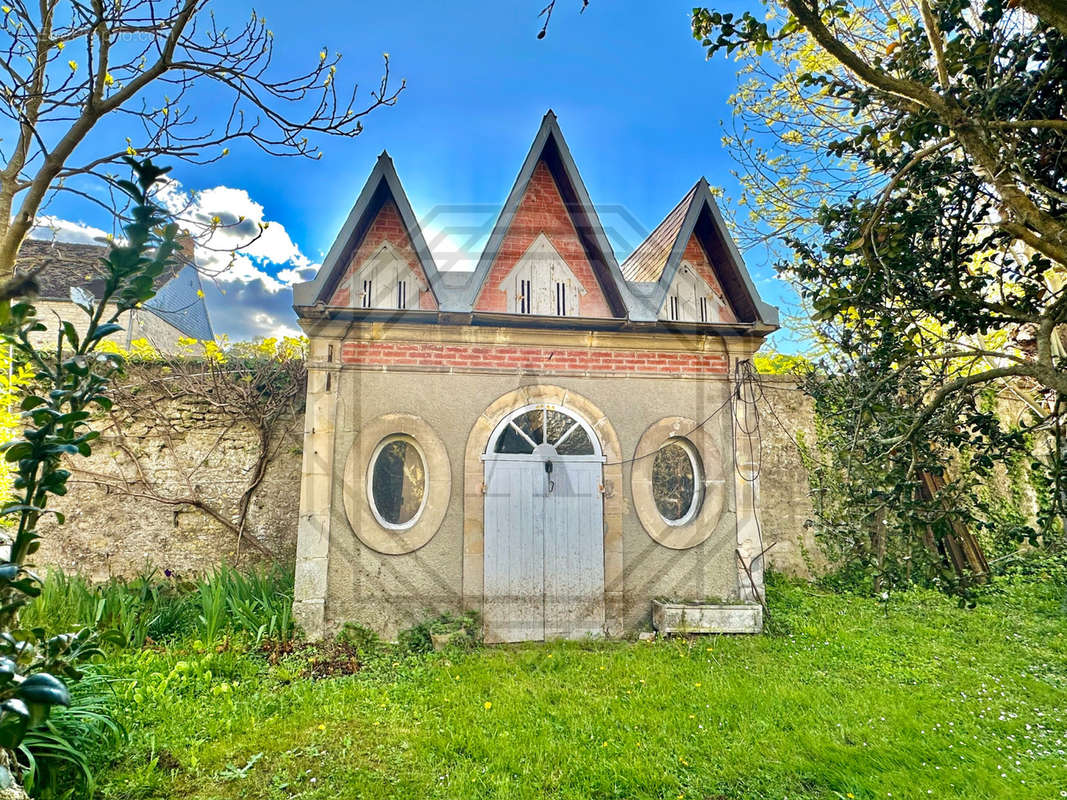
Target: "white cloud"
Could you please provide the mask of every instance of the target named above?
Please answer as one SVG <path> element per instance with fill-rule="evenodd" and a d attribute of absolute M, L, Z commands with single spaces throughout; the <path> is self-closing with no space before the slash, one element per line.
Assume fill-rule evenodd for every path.
<path fill-rule="evenodd" d="M 260 312 L 252 315 L 251 320 L 252 324 L 258 329 L 264 331 L 262 335 L 266 336 L 285 337 L 298 337 L 303 334 L 298 328 L 285 324 L 272 315 L 265 312 Z"/>
<path fill-rule="evenodd" d="M 197 238 L 196 260 L 205 282 L 206 301 L 215 331 L 237 341 L 270 336 L 300 336 L 292 306 L 292 284 L 312 279 L 320 265 L 304 255 L 281 223 L 267 219 L 265 209 L 243 189 L 221 186 L 199 191 L 187 191 L 175 180 L 162 185 L 155 199 Z M 85 223 L 42 215 L 30 232 L 32 238 L 65 242 L 98 244 L 109 232 Z"/>
<path fill-rule="evenodd" d="M 45 215 L 38 218 L 34 226 L 29 233 L 29 238 L 61 242 L 88 244 L 100 244 L 99 239 L 106 237 L 108 233 L 101 229 L 83 223 L 66 220 L 49 215 Z"/>
<path fill-rule="evenodd" d="M 267 220 L 264 208 L 243 189 L 221 186 L 199 191 L 185 191 L 177 181 L 167 181 L 156 197 L 196 239 L 196 260 L 203 273 L 221 283 L 248 283 L 259 280 L 268 291 L 275 292 L 312 276 L 319 265 L 305 256 L 280 222 Z"/>

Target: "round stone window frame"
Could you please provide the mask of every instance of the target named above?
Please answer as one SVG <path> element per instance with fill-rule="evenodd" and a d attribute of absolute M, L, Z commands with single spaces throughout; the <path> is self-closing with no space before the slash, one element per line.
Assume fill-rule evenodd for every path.
<path fill-rule="evenodd" d="M 425 509 L 429 493 L 429 472 L 425 455 L 415 439 L 405 434 L 395 434 L 386 437 L 377 445 L 370 458 L 367 471 L 366 491 L 368 504 L 377 522 L 383 527 L 392 531 L 405 531 L 415 526 Z M 423 467 L 423 495 L 419 506 L 410 519 L 402 523 L 392 523 L 385 519 L 378 508 L 374 496 L 374 468 L 385 447 L 394 442 L 402 442 L 412 447 L 418 455 Z"/>
<path fill-rule="evenodd" d="M 689 549 L 706 541 L 718 528 L 726 511 L 727 487 L 726 464 L 721 450 L 711 434 L 704 427 L 698 428 L 696 421 L 683 417 L 668 417 L 651 424 L 639 439 L 631 472 L 631 494 L 635 512 L 647 534 L 660 545 L 677 550 Z M 663 445 L 673 442 L 690 446 L 700 462 L 700 510 L 681 521 L 669 522 L 659 512 L 652 490 L 652 474 L 655 455 Z"/>
<path fill-rule="evenodd" d="M 451 494 L 451 467 L 444 443 L 431 426 L 422 418 L 408 414 L 386 414 L 369 421 L 360 431 L 350 449 L 345 464 L 342 494 L 347 520 L 355 536 L 365 545 L 375 551 L 387 555 L 401 555 L 413 552 L 427 544 L 438 531 L 447 512 Z M 426 485 L 422 507 L 409 527 L 387 527 L 379 520 L 368 495 L 374 459 L 386 441 L 399 437 L 411 441 L 423 459 Z"/>

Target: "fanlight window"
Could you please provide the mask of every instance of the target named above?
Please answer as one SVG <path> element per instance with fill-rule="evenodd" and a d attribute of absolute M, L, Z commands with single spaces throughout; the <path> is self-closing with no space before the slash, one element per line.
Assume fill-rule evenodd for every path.
<path fill-rule="evenodd" d="M 386 241 L 371 258 L 353 274 L 351 288 L 352 305 L 358 308 L 375 309 L 419 309 L 420 284 L 417 277 L 399 251 Z"/>
<path fill-rule="evenodd" d="M 402 436 L 394 436 L 386 439 L 380 444 L 371 460 L 368 491 L 371 509 L 379 523 L 387 528 L 402 530 L 414 526 L 423 507 L 426 495 L 427 480 L 425 460 L 412 439 Z"/>
<path fill-rule="evenodd" d="M 659 449 L 654 458 L 652 472 L 652 490 L 657 509 L 664 521 L 672 525 L 683 525 L 693 519 L 699 511 L 702 499 L 703 476 L 700 459 L 694 447 L 686 440 L 672 440 Z"/>
<path fill-rule="evenodd" d="M 563 456 L 595 455 L 596 451 L 588 433 L 580 422 L 562 411 L 545 407 L 525 411 L 512 418 L 498 435 L 492 452 L 503 454 L 532 454 L 537 446 L 544 444 L 553 446 L 557 454 Z"/>

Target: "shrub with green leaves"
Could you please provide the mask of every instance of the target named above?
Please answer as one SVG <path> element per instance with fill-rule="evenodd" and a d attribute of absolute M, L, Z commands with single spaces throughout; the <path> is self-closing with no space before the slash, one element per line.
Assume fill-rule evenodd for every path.
<path fill-rule="evenodd" d="M 50 497 L 66 495 L 70 472 L 62 467 L 65 456 L 90 456 L 93 441 L 100 435 L 89 426 L 92 408 L 110 409 L 109 387 L 123 368 L 122 356 L 99 349 L 106 338 L 122 329 L 118 319 L 154 296 L 154 281 L 171 265 L 177 228 L 150 197 L 154 185 L 169 169 L 127 158 L 135 178 L 114 183 L 132 202 L 122 241 L 114 241 L 102 262 L 104 278 L 98 297 L 73 291 L 71 299 L 89 318 L 82 334 L 70 320 L 59 323 L 55 352 L 43 350 L 34 344 L 35 335 L 47 329 L 32 302 L 0 303 L 0 336 L 33 371 L 33 383 L 21 403 L 22 436 L 3 445 L 4 458 L 15 467 L 14 496 L 0 508 L 0 520 L 9 523 L 14 531 L 7 560 L 0 561 L 0 784 L 10 786 L 16 751 L 30 732 L 43 726 L 54 706 L 69 706 L 72 698 L 64 680 L 73 681 L 81 677 L 77 664 L 99 653 L 100 639 L 91 627 L 72 634 L 51 635 L 43 628 L 19 629 L 18 612 L 41 591 L 41 580 L 29 568 L 28 560 L 39 547 L 38 523 L 43 516 L 52 512 L 62 524 L 62 515 L 47 508 Z"/>

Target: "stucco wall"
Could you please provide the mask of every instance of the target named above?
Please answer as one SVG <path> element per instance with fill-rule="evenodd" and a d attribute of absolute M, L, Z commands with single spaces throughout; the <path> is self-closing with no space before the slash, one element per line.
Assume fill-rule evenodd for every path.
<path fill-rule="evenodd" d="M 448 510 L 438 532 L 423 548 L 405 555 L 381 555 L 362 544 L 349 523 L 341 498 L 341 483 L 336 481 L 333 492 L 326 615 L 328 629 L 350 620 L 364 620 L 390 633 L 429 615 L 462 609 L 465 449 L 472 426 L 495 399 L 522 386 L 523 378 L 509 375 L 350 371 L 340 373 L 336 417 L 336 443 L 333 459 L 334 474 L 340 476 L 360 428 L 380 415 L 400 412 L 422 417 L 444 442 L 450 460 L 452 483 Z M 714 534 L 703 543 L 683 552 L 658 545 L 643 531 L 629 499 L 630 464 L 623 464 L 622 486 L 613 488 L 623 494 L 624 625 L 636 628 L 649 613 L 651 598 L 660 595 L 696 600 L 737 595 L 733 512 L 726 510 Z M 681 415 L 702 421 L 723 404 L 728 388 L 724 379 L 578 377 L 546 374 L 525 381 L 529 384 L 554 384 L 581 395 L 602 409 L 617 433 L 624 458 L 634 458 L 637 442 L 648 426 L 664 417 Z M 723 411 L 710 422 L 722 442 L 729 442 L 729 413 Z M 732 482 L 727 481 L 727 510 L 733 507 Z"/>
<path fill-rule="evenodd" d="M 372 621 L 381 613 L 382 601 L 360 608 L 355 599 L 360 585 L 382 580 L 388 593 L 434 597 L 431 603 L 414 602 L 402 617 L 409 621 L 428 609 L 444 610 L 457 601 L 461 587 L 465 442 L 476 419 L 497 397 L 522 385 L 549 382 L 569 387 L 597 404 L 611 418 L 625 458 L 632 458 L 639 438 L 651 422 L 674 414 L 702 420 L 723 402 L 725 377 L 708 380 L 668 377 L 598 377 L 434 374 L 425 371 L 389 372 L 358 370 L 341 374 L 341 389 L 326 400 L 337 411 L 338 445 L 332 458 L 341 475 L 360 420 L 402 411 L 423 416 L 446 444 L 452 479 L 446 516 L 439 533 L 411 557 L 384 557 L 360 545 L 348 523 L 337 487 L 333 505 L 330 570 L 333 622 L 350 616 Z M 83 483 L 73 483 L 70 495 L 54 505 L 68 514 L 66 526 L 43 523 L 43 547 L 36 557 L 38 565 L 59 565 L 98 578 L 134 574 L 147 563 L 189 575 L 233 559 L 237 546 L 232 534 L 200 513 L 160 503 Z M 771 567 L 794 574 L 807 575 L 810 563 L 822 563 L 804 523 L 811 517 L 806 475 L 794 446 L 771 415 L 772 410 L 792 432 L 813 435 L 810 403 L 785 379 L 768 378 L 761 408 L 761 522 Z M 196 490 L 219 500 L 234 499 L 242 486 L 256 449 L 252 430 L 233 429 L 206 408 L 174 408 L 173 428 L 166 437 L 145 429 L 131 432 L 154 481 L 175 492 L 186 485 L 167 449 L 179 440 L 183 464 L 200 461 L 191 483 Z M 646 535 L 629 503 L 631 468 L 625 464 L 620 490 L 623 495 L 623 537 L 628 625 L 636 624 L 648 611 L 638 593 L 705 596 L 723 596 L 734 589 L 732 545 L 724 534 L 702 543 L 698 557 L 682 563 Z M 273 462 L 251 510 L 250 529 L 290 564 L 295 550 L 302 456 L 298 425 Z M 103 441 L 82 468 L 96 473 L 114 473 L 117 463 L 114 442 Z M 397 558 L 410 558 L 416 568 L 397 570 Z M 256 559 L 255 552 L 245 549 L 243 559 Z M 719 414 L 720 425 L 726 425 L 726 414 Z"/>

